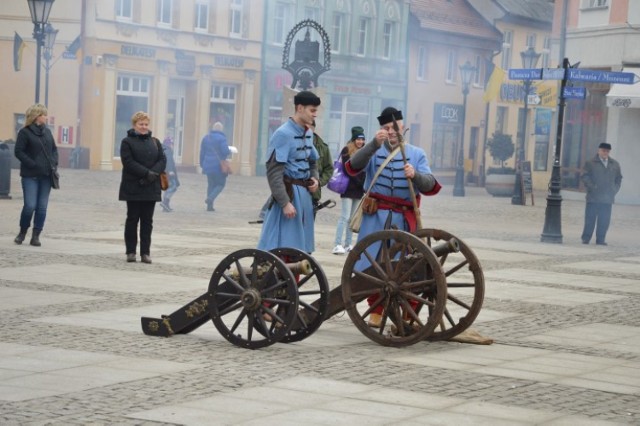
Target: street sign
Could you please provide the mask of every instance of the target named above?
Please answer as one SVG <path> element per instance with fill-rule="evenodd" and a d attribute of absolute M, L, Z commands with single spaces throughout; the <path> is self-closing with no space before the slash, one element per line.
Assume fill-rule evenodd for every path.
<path fill-rule="evenodd" d="M 64 51 L 62 54 L 62 58 L 65 59 L 76 59 L 76 54 L 68 51 Z"/>
<path fill-rule="evenodd" d="M 541 98 L 536 94 L 529 94 L 527 99 L 527 103 L 531 105 L 539 105 L 541 101 Z"/>
<path fill-rule="evenodd" d="M 582 87 L 565 87 L 563 91 L 563 98 L 568 99 L 585 99 L 586 97 L 586 88 Z"/>
<path fill-rule="evenodd" d="M 542 72 L 542 79 L 545 80 L 561 80 L 564 78 L 564 74 L 565 72 L 564 68 L 544 68 Z"/>
<path fill-rule="evenodd" d="M 626 72 L 613 72 L 571 68 L 568 71 L 568 80 L 596 83 L 627 84 L 633 84 L 640 80 L 635 74 Z"/>
<path fill-rule="evenodd" d="M 542 77 L 542 69 L 509 69 L 509 80 L 540 80 Z"/>

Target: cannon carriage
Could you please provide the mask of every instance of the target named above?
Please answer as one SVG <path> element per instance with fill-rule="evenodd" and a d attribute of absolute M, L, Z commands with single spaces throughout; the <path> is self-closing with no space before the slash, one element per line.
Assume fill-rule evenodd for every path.
<path fill-rule="evenodd" d="M 484 279 L 480 263 L 471 249 L 464 242 L 448 232 L 436 229 L 418 229 L 414 234 L 397 230 L 384 230 L 369 235 L 358 242 L 346 257 L 339 286 L 331 289 L 325 274 L 318 262 L 308 254 L 292 248 L 279 248 L 268 252 L 255 249 L 242 249 L 230 254 L 221 261 L 212 273 L 207 292 L 170 314 L 155 318 L 141 317 L 143 332 L 148 335 L 165 337 L 189 333 L 210 320 L 223 337 L 236 346 L 256 349 L 280 342 L 287 343 L 303 340 L 315 332 L 325 320 L 345 310 L 354 324 L 366 337 L 382 345 L 399 347 L 425 340 L 445 340 L 453 338 L 468 328 L 479 314 L 484 296 Z M 380 323 L 372 325 L 371 314 L 380 312 Z"/>

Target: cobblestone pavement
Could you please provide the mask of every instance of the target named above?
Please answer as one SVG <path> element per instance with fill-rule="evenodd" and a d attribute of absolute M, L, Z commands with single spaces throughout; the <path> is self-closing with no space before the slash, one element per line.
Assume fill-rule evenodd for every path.
<path fill-rule="evenodd" d="M 343 313 L 328 320 L 314 335 L 296 344 L 279 344 L 253 351 L 237 348 L 222 338 L 209 322 L 191 334 L 164 339 L 145 336 L 140 329 L 139 317 L 167 314 L 205 292 L 212 270 L 229 252 L 255 247 L 261 227 L 247 223 L 255 219 L 268 191 L 265 178 L 231 176 L 212 213 L 204 210 L 205 177 L 181 173 L 182 186 L 173 198 L 174 213 L 155 212 L 152 265 L 125 263 L 122 236 L 126 206 L 117 200 L 119 173 L 62 169 L 61 190 L 52 192 L 42 248 L 13 244 L 22 202 L 19 177 L 15 169 L 12 173 L 12 200 L 0 200 L 0 425 L 84 424 L 640 424 L 640 206 L 615 205 L 607 247 L 580 244 L 584 201 L 562 201 L 563 244 L 540 244 L 545 212 L 545 193 L 535 193 L 535 206 L 512 206 L 509 199 L 489 197 L 482 188 L 468 187 L 466 197 L 451 197 L 452 187 L 445 187 L 440 195 L 422 200 L 423 225 L 452 232 L 474 249 L 482 265 L 486 283 L 484 307 L 473 329 L 496 340 L 492 346 L 478 346 L 449 342 L 424 342 L 405 348 L 383 348 L 362 336 Z M 331 255 L 339 206 L 318 212 L 315 256 L 324 269 L 332 287 L 339 285 L 344 257 Z"/>

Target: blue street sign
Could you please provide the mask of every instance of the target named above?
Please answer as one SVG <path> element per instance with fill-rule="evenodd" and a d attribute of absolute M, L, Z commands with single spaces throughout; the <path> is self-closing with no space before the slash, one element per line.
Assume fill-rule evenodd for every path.
<path fill-rule="evenodd" d="M 635 74 L 626 72 L 614 72 L 580 69 L 568 69 L 568 80 L 596 83 L 628 84 L 633 84 L 639 81 L 637 76 Z"/>
<path fill-rule="evenodd" d="M 542 69 L 509 69 L 509 80 L 538 80 L 542 79 Z"/>
<path fill-rule="evenodd" d="M 65 59 L 76 59 L 76 54 L 68 51 L 64 51 L 62 55 L 62 58 Z"/>
<path fill-rule="evenodd" d="M 564 68 L 544 68 L 542 72 L 542 79 L 545 80 L 562 80 L 564 77 L 564 72 L 565 72 Z"/>
<path fill-rule="evenodd" d="M 568 99 L 585 99 L 586 97 L 586 88 L 582 87 L 564 87 L 563 94 L 563 98 Z"/>

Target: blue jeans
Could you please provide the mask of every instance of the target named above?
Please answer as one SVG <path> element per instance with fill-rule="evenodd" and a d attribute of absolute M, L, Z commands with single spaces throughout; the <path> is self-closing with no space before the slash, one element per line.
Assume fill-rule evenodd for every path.
<path fill-rule="evenodd" d="M 207 202 L 211 202 L 212 206 L 217 197 L 222 191 L 226 185 L 227 175 L 223 174 L 211 173 L 213 174 L 207 174 L 208 185 L 207 190 Z"/>
<path fill-rule="evenodd" d="M 178 188 L 177 184 L 177 180 L 175 176 L 169 176 L 169 187 L 164 191 L 163 202 L 168 205 L 173 195 L 177 190 Z"/>
<path fill-rule="evenodd" d="M 40 176 L 36 177 L 21 177 L 23 193 L 24 203 L 20 218 L 20 229 L 26 229 L 30 227 L 32 217 L 34 217 L 34 222 L 33 226 L 34 230 L 40 231 L 43 229 L 46 217 L 48 202 L 51 189 L 51 180 L 50 176 Z"/>
<path fill-rule="evenodd" d="M 343 235 L 346 227 L 346 233 L 344 246 L 346 247 L 351 245 L 353 233 L 349 225 L 350 220 L 358 205 L 359 200 L 350 198 L 341 198 L 341 215 L 338 221 L 335 239 L 335 245 L 341 244 Z"/>

